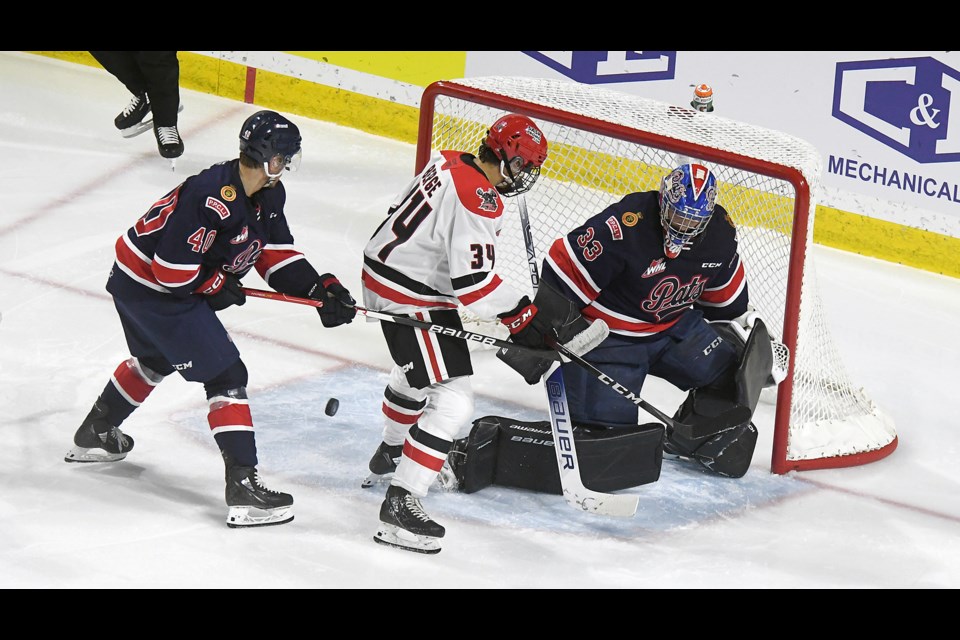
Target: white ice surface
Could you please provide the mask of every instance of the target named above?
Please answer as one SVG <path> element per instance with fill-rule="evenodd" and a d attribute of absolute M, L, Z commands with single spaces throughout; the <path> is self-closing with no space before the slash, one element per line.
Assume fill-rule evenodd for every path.
<path fill-rule="evenodd" d="M 960 358 L 960 281 L 825 248 L 814 250 L 827 316 L 851 376 L 896 420 L 900 448 L 883 461 L 856 468 L 772 475 L 770 424 L 763 424 L 753 466 L 741 481 L 718 479 L 677 463 L 664 463 L 661 481 L 632 490 L 641 496 L 639 512 L 631 519 L 604 518 L 574 511 L 556 496 L 492 487 L 472 495 L 432 492 L 422 503 L 447 529 L 441 554 L 427 557 L 374 544 L 383 487 L 360 490 L 367 463 L 381 436 L 379 406 L 390 360 L 375 321 L 326 330 L 310 307 L 256 299 L 222 313 L 250 371 L 249 391 L 265 482 L 296 496 L 294 523 L 245 531 L 226 528 L 222 463 L 207 426 L 203 388 L 171 375 L 122 427 L 137 440 L 128 460 L 110 465 L 67 464 L 62 460 L 77 426 L 127 350 L 105 285 L 116 239 L 154 200 L 187 176 L 236 154 L 239 125 L 255 106 L 184 90 L 180 128 L 187 149 L 172 173 L 150 134 L 123 140 L 111 120 L 130 98 L 121 84 L 103 71 L 16 52 L 1 52 L 0 68 L 0 436 L 0 588 L 418 588 L 960 588 L 960 420 L 955 402 Z M 289 196 L 287 211 L 298 244 L 319 269 L 335 272 L 351 290 L 358 291 L 362 247 L 414 167 L 413 146 L 293 115 L 305 138 L 302 171 L 284 177 Z M 527 386 L 487 352 L 476 356 L 477 417 L 491 413 L 527 419 L 546 418 L 542 388 Z M 652 379 L 642 393 L 649 402 L 671 413 L 680 395 Z M 330 396 L 341 402 L 335 418 L 322 413 Z M 254 272 L 244 284 L 264 286 Z"/>

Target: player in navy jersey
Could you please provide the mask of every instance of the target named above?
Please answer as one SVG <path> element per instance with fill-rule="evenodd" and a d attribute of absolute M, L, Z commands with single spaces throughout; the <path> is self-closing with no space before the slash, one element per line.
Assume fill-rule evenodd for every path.
<path fill-rule="evenodd" d="M 281 175 L 298 168 L 301 156 L 301 135 L 296 125 L 274 111 L 260 111 L 249 117 L 240 129 L 240 158 L 218 163 L 191 177 L 160 198 L 116 242 L 116 259 L 105 288 L 113 297 L 131 356 L 120 363 L 74 436 L 75 447 L 64 458 L 69 462 L 110 462 L 124 459 L 134 446 L 133 439 L 119 428 L 160 382 L 175 371 L 186 380 L 203 384 L 209 405 L 208 422 L 225 464 L 227 523 L 232 527 L 279 524 L 293 520 L 292 495 L 267 489 L 260 480 L 253 422 L 246 392 L 248 374 L 238 350 L 215 313 L 246 301 L 239 280 L 254 267 L 270 287 L 281 293 L 329 301 L 318 309 L 324 327 L 333 327 L 353 321 L 355 301 L 332 273 L 320 274 L 296 247 L 284 211 L 286 197 Z"/>
<path fill-rule="evenodd" d="M 717 181 L 710 168 L 695 162 L 676 167 L 664 177 L 658 190 L 628 194 L 554 242 L 542 264 L 541 285 L 552 287 L 581 307 L 584 318 L 604 320 L 611 330 L 607 339 L 583 357 L 623 386 L 639 394 L 647 375 L 659 377 L 690 394 L 675 416 L 675 420 L 708 424 L 715 408 L 744 403 L 737 375 L 745 347 L 723 326 L 746 317 L 750 311 L 747 277 L 738 249 L 737 230 L 728 212 L 717 201 Z M 664 452 L 696 460 L 718 474 L 740 478 L 749 467 L 758 434 L 751 421 L 721 431 L 705 429 L 705 435 L 689 441 L 667 428 Z M 573 423 L 605 427 L 625 427 L 638 424 L 638 408 L 575 363 L 565 363 L 563 373 Z M 770 355 L 757 359 L 766 381 Z"/>

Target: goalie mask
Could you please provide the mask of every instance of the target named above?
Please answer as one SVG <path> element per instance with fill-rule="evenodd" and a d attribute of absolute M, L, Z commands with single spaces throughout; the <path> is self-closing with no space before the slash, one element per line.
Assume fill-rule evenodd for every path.
<path fill-rule="evenodd" d="M 301 157 L 301 137 L 298 127 L 286 118 L 273 111 L 263 110 L 252 115 L 244 122 L 239 136 L 241 153 L 262 164 L 269 179 L 267 186 L 274 186 L 284 170 L 295 171 L 299 168 Z"/>
<path fill-rule="evenodd" d="M 676 258 L 685 247 L 698 235 L 704 231 L 713 214 L 717 192 L 717 183 L 712 171 L 705 166 L 697 163 L 683 164 L 672 171 L 662 180 L 659 197 L 662 224 L 664 231 L 664 251 L 667 258 Z"/>
<path fill-rule="evenodd" d="M 539 177 L 540 168 L 546 159 L 548 145 L 545 135 L 530 118 L 517 114 L 509 114 L 496 121 L 488 131 L 483 143 L 500 161 L 500 172 L 505 181 L 496 187 L 501 196 L 510 197 L 524 193 L 530 190 Z"/>

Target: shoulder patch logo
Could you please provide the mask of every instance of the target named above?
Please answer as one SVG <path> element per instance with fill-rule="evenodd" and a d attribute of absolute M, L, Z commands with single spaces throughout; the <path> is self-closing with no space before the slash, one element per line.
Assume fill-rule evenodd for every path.
<path fill-rule="evenodd" d="M 222 202 L 213 197 L 208 197 L 206 201 L 205 206 L 215 211 L 221 219 L 226 219 L 230 216 L 230 212 L 226 205 Z"/>
<path fill-rule="evenodd" d="M 227 185 L 222 188 L 220 194 L 222 198 L 228 202 L 231 202 L 235 200 L 237 196 L 237 192 L 235 188 L 231 185 Z"/>
<path fill-rule="evenodd" d="M 614 240 L 622 240 L 623 236 L 622 229 L 615 216 L 610 216 L 605 222 L 611 232 L 612 238 Z"/>
<path fill-rule="evenodd" d="M 479 207 L 483 211 L 496 212 L 499 207 L 497 194 L 495 189 L 484 190 L 480 188 L 477 188 L 476 193 L 479 197 L 481 201 Z"/>
<path fill-rule="evenodd" d="M 625 226 L 632 227 L 636 225 L 642 218 L 642 213 L 628 212 L 622 213 L 621 220 Z"/>

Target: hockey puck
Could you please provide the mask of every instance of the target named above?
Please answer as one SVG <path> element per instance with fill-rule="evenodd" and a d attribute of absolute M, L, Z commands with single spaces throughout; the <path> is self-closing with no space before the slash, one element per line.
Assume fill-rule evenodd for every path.
<path fill-rule="evenodd" d="M 337 413 L 339 406 L 339 401 L 335 398 L 330 398 L 327 403 L 325 409 L 325 413 L 329 416 L 333 416 Z"/>

